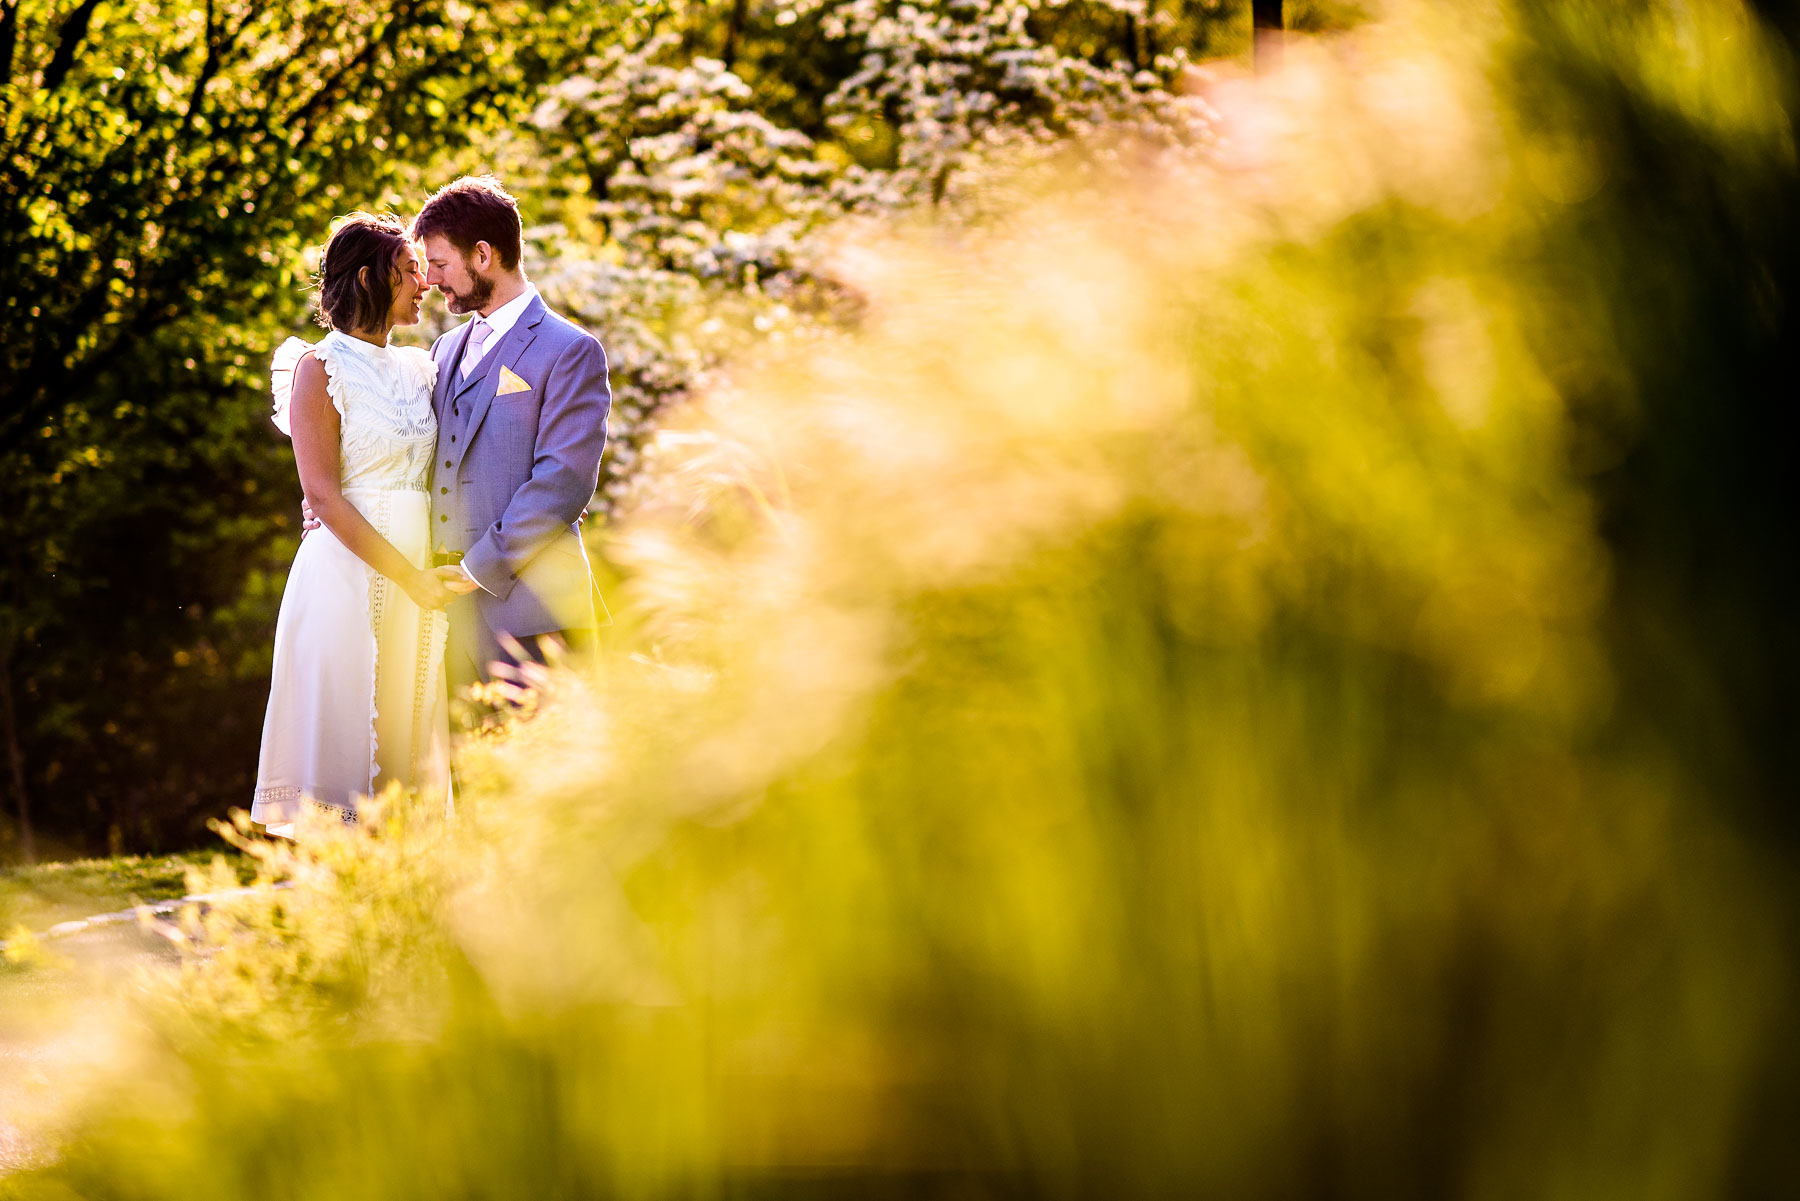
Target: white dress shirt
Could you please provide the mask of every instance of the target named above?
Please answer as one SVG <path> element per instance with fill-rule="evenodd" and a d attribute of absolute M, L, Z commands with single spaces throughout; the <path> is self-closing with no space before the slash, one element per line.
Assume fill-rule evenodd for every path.
<path fill-rule="evenodd" d="M 538 295 L 534 285 L 527 283 L 521 293 L 490 314 L 474 319 L 486 323 L 492 331 L 479 347 L 471 342 L 465 349 L 460 371 L 466 379 L 490 350 L 500 342 L 521 317 L 533 298 Z"/>
<path fill-rule="evenodd" d="M 466 379 L 489 351 L 497 345 L 517 322 L 531 302 L 538 294 L 534 285 L 527 283 L 523 291 L 490 314 L 474 319 L 486 322 L 493 332 L 478 346 L 471 341 L 465 349 L 459 373 Z M 485 591 L 493 593 L 464 566 L 459 564 L 465 576 Z"/>

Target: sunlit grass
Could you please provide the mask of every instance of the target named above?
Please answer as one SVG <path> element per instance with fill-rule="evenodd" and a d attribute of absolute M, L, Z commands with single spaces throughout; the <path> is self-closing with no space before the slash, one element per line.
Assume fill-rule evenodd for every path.
<path fill-rule="evenodd" d="M 220 851 L 205 848 L 163 856 L 125 856 L 76 860 L 0 869 L 0 931 L 20 926 L 37 932 L 58 923 L 121 910 L 140 902 L 148 903 L 179 898 L 187 893 L 186 874 L 190 869 L 205 868 Z M 251 866 L 244 864 L 242 878 L 246 883 L 252 876 Z"/>

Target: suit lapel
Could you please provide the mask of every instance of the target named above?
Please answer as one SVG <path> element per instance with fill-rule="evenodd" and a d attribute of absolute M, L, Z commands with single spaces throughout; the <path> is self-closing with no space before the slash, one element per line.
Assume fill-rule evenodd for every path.
<path fill-rule="evenodd" d="M 468 397 L 469 415 L 464 436 L 464 449 L 471 443 L 495 399 L 502 367 L 515 365 L 536 336 L 536 328 L 546 312 L 541 298 L 534 298 L 514 326 L 482 361 L 480 368 L 461 384 L 455 395 L 459 399 L 479 382 L 479 387 Z"/>
<path fill-rule="evenodd" d="M 472 321 L 465 321 L 460 328 L 451 334 L 440 365 L 434 397 L 434 409 L 441 429 L 450 398 L 459 390 L 456 385 L 461 382 L 456 376 L 466 344 L 470 336 Z"/>

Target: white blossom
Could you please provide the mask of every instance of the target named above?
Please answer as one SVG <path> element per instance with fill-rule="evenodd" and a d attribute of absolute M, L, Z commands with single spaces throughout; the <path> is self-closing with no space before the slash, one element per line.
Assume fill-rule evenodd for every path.
<path fill-rule="evenodd" d="M 573 176 L 584 188 L 584 228 L 533 230 L 540 287 L 600 334 L 608 348 L 616 401 L 605 480 L 595 504 L 604 510 L 630 502 L 633 473 L 651 456 L 659 414 L 710 379 L 727 359 L 769 341 L 826 336 L 855 302 L 816 270 L 824 234 L 845 218 L 928 207 L 939 220 L 984 221 L 1007 206 L 1007 178 L 1074 152 L 1092 168 L 1131 155 L 1202 155 L 1212 142 L 1211 121 L 1203 105 L 1172 87 L 1187 64 L 1182 54 L 1160 56 L 1151 68 L 1094 65 L 1033 37 L 1032 18 L 1055 12 L 1055 0 L 763 0 L 778 27 L 812 19 L 826 37 L 847 44 L 858 65 L 827 100 L 827 124 L 848 147 L 875 128 L 891 134 L 892 161 L 877 167 L 768 119 L 750 86 L 715 57 L 681 58 L 681 41 L 670 33 L 608 47 L 570 77 L 545 86 L 529 123 L 544 181 Z M 1144 20 L 1143 0 L 1087 0 Z"/>

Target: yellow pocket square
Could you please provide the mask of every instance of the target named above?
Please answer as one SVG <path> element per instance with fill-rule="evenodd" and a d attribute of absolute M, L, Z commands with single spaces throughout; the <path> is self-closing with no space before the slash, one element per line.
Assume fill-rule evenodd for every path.
<path fill-rule="evenodd" d="M 531 386 L 508 367 L 502 366 L 499 383 L 496 395 L 505 395 L 532 390 Z"/>

